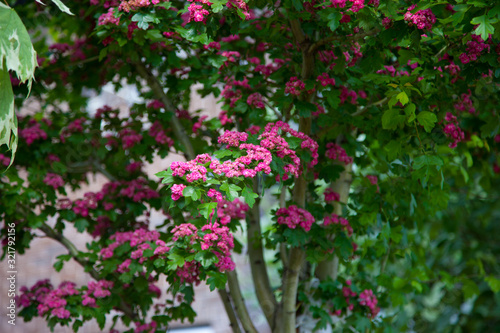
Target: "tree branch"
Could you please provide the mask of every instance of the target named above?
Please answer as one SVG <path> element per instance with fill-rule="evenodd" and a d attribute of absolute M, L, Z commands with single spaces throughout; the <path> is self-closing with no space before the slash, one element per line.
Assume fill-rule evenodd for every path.
<path fill-rule="evenodd" d="M 318 41 L 310 46 L 309 51 L 311 53 L 315 52 L 318 48 L 324 45 L 334 41 L 343 41 L 350 42 L 365 38 L 365 37 L 375 35 L 381 30 L 377 28 L 371 30 L 363 32 L 358 33 L 350 36 L 332 36 Z"/>
<path fill-rule="evenodd" d="M 367 112 L 370 107 L 373 106 L 378 106 L 383 104 L 387 101 L 387 97 L 384 98 L 378 101 L 367 105 L 363 107 L 358 107 L 356 112 L 355 112 L 350 116 L 354 117 L 359 116 Z"/>
<path fill-rule="evenodd" d="M 176 111 L 176 108 L 165 93 L 159 81 L 156 76 L 151 73 L 141 61 L 133 63 L 139 75 L 144 78 L 147 82 L 149 86 L 158 99 L 165 105 L 166 110 L 173 114 L 171 118 L 171 123 L 174 133 L 177 138 L 184 146 L 186 150 L 185 154 L 187 159 L 191 160 L 195 158 L 195 153 L 192 145 L 181 124 L 179 120 L 175 115 Z"/>
<path fill-rule="evenodd" d="M 237 317 L 232 305 L 230 297 L 226 289 L 218 289 L 220 297 L 224 305 L 224 307 L 228 315 L 230 321 L 230 325 L 234 333 L 241 333 L 241 330 L 238 322 Z"/>
<path fill-rule="evenodd" d="M 234 307 L 238 315 L 244 330 L 247 333 L 256 333 L 258 332 L 254 326 L 252 321 L 248 313 L 241 291 L 238 280 L 237 275 L 235 270 L 226 273 L 228 280 L 228 284 L 230 293 L 234 303 Z"/>
<path fill-rule="evenodd" d="M 274 297 L 270 284 L 263 253 L 260 219 L 260 198 L 257 198 L 255 203 L 247 219 L 247 234 L 248 252 L 250 263 L 252 276 L 258 301 L 263 311 L 267 321 L 271 328 L 274 326 L 274 313 L 277 307 L 277 303 Z M 253 186 L 254 192 L 258 192 L 258 180 L 254 177 Z"/>

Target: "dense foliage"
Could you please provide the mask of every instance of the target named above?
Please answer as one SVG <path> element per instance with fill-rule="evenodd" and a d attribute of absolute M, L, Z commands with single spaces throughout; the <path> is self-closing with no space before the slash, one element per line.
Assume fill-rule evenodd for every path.
<path fill-rule="evenodd" d="M 69 251 L 54 264 L 59 271 L 67 260 L 76 260 L 96 280 L 83 287 L 69 281 L 55 287 L 47 279 L 22 289 L 18 298 L 19 313 L 26 321 L 37 315 L 46 318 L 49 327 L 66 324 L 76 331 L 85 321 L 96 319 L 102 328 L 108 320 L 130 326 L 129 332 L 164 332 L 173 319 L 193 320 L 193 286 L 203 282 L 220 293 L 234 331 L 256 332 L 242 297 L 231 253 L 243 251 L 250 259 L 256 297 L 273 332 L 308 332 L 320 329 L 387 332 L 490 332 L 500 325 L 500 248 L 496 238 L 499 233 L 500 200 L 500 5 L 493 1 L 294 0 L 272 1 L 215 0 L 211 1 L 111 0 L 75 1 L 67 4 L 74 15 L 63 13 L 53 5 L 7 0 L 12 9 L 2 4 L 0 10 L 19 25 L 17 13 L 30 34 L 39 62 L 29 96 L 30 42 L 23 36 L 21 53 L 12 51 L 0 53 L 0 163 L 6 170 L 0 178 L 0 215 L 4 258 L 12 244 L 7 231 L 15 227 L 15 250 L 22 255 L 34 238 L 43 234 L 63 244 Z M 107 106 L 89 113 L 88 98 L 110 83 L 117 89 L 126 84 L 136 85 L 140 98 L 126 114 Z M 93 172 L 108 178 L 101 190 L 70 201 L 67 194 L 88 183 Z M 210 119 L 204 109 L 190 112 L 194 97 L 215 95 L 222 111 Z M 145 171 L 146 163 L 176 153 L 185 157 L 151 178 Z M 94 238 L 85 248 L 76 248 L 63 233 L 68 224 Z M 268 212 L 261 209 L 263 195 L 275 196 L 276 205 Z M 0 50 L 18 47 L 8 36 L 0 34 Z M 161 212 L 164 222 L 156 226 L 148 225 L 152 211 Z M 270 281 L 268 270 L 278 270 L 281 281 Z M 154 283 L 167 279 L 170 289 L 161 291 Z M 265 250 L 275 255 L 273 263 L 264 261 Z M 12 95 L 17 109 L 29 110 L 13 116 Z M 14 162 L 8 148 L 15 151 L 16 134 L 19 138 Z M 245 240 L 232 237 L 238 230 L 247 236 Z"/>

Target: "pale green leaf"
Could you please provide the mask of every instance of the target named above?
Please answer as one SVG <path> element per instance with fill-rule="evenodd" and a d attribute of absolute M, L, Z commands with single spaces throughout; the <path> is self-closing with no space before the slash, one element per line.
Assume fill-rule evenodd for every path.
<path fill-rule="evenodd" d="M 66 5 L 59 0 L 51 0 L 61 11 L 66 13 L 70 15 L 74 15 Z"/>
<path fill-rule="evenodd" d="M 28 87 L 31 88 L 31 82 L 33 78 L 35 68 L 37 65 L 36 53 L 31 42 L 30 36 L 18 15 L 12 8 L 0 3 L 0 69 L 4 70 L 6 66 L 7 71 L 14 71 L 21 82 L 28 81 Z"/>
<path fill-rule="evenodd" d="M 0 146 L 6 144 L 12 152 L 12 157 L 9 166 L 13 163 L 14 158 L 17 147 L 17 118 L 14 111 L 14 98 L 9 73 L 4 69 L 0 69 Z"/>

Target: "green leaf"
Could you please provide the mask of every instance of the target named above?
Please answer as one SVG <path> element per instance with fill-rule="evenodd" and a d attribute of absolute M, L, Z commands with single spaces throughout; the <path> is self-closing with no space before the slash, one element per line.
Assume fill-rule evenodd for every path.
<path fill-rule="evenodd" d="M 171 270 L 174 270 L 178 268 L 183 266 L 185 262 L 184 256 L 180 255 L 177 253 L 173 252 L 169 252 L 168 257 L 169 261 L 170 260 L 168 268 Z"/>
<path fill-rule="evenodd" d="M 224 7 L 224 6 L 227 2 L 227 0 L 214 0 L 210 2 L 212 2 L 211 9 L 212 12 L 217 13 L 221 11 Z"/>
<path fill-rule="evenodd" d="M 242 195 L 244 198 L 246 203 L 252 208 L 255 202 L 255 198 L 259 197 L 258 196 L 258 194 L 254 193 L 252 190 L 245 186 L 243 189 L 242 194 Z"/>
<path fill-rule="evenodd" d="M 430 166 L 441 166 L 443 165 L 443 161 L 440 157 L 431 155 L 423 155 L 416 158 L 413 163 L 413 168 L 417 170 L 422 168 L 425 166 L 429 167 Z"/>
<path fill-rule="evenodd" d="M 8 149 L 12 151 L 12 157 L 9 166 L 12 165 L 17 148 L 18 133 L 17 118 L 14 109 L 14 97 L 9 74 L 7 70 L 0 69 L 0 146 L 6 143 Z"/>
<path fill-rule="evenodd" d="M 193 195 L 195 192 L 195 188 L 192 187 L 192 186 L 188 186 L 183 189 L 183 196 L 185 197 L 189 197 L 193 196 Z"/>
<path fill-rule="evenodd" d="M 426 132 L 430 133 L 435 126 L 436 121 L 437 123 L 437 118 L 435 114 L 431 112 L 427 111 L 422 111 L 417 115 L 417 119 L 419 123 L 423 126 Z"/>
<path fill-rule="evenodd" d="M 327 18 L 328 18 L 328 26 L 332 32 L 336 30 L 340 24 L 340 22 L 339 22 L 343 15 L 338 12 L 332 12 L 334 13 L 330 13 Z"/>
<path fill-rule="evenodd" d="M 151 29 L 153 30 L 147 30 L 146 35 L 145 37 L 150 40 L 154 42 L 160 41 L 165 39 L 163 35 L 161 34 L 159 30 L 155 29 Z"/>
<path fill-rule="evenodd" d="M 195 258 L 196 261 L 200 262 L 203 267 L 206 268 L 207 268 L 214 263 L 218 261 L 218 260 L 215 254 L 211 252 L 207 251 L 203 251 L 196 253 Z"/>
<path fill-rule="evenodd" d="M 21 82 L 28 82 L 28 89 L 30 92 L 35 69 L 37 65 L 36 53 L 31 42 L 30 37 L 18 14 L 11 8 L 0 2 L 0 21 L 2 24 L 0 27 L 0 146 L 6 144 L 12 152 L 11 165 L 17 149 L 17 119 L 14 113 L 14 98 L 11 85 L 9 71 L 13 71 Z"/>
<path fill-rule="evenodd" d="M 500 279 L 498 279 L 493 276 L 489 276 L 485 278 L 485 280 L 488 284 L 494 293 L 496 293 L 500 291 Z"/>
<path fill-rule="evenodd" d="M 84 232 L 89 225 L 88 221 L 84 218 L 78 218 L 74 223 L 75 228 L 81 233 Z"/>
<path fill-rule="evenodd" d="M 220 68 L 227 60 L 228 58 L 224 56 L 220 55 L 213 55 L 208 58 L 208 63 L 214 67 L 216 68 Z"/>
<path fill-rule="evenodd" d="M 409 101 L 408 94 L 407 96 L 406 92 L 402 91 L 396 96 L 397 100 L 399 100 L 400 101 L 402 105 L 406 105 Z"/>
<path fill-rule="evenodd" d="M 462 289 L 464 294 L 464 298 L 467 299 L 479 294 L 479 288 L 476 283 L 469 279 L 465 279 L 463 282 Z"/>
<path fill-rule="evenodd" d="M 224 149 L 222 150 L 216 151 L 214 154 L 216 158 L 221 159 L 228 156 L 233 156 L 234 152 L 232 150 Z"/>
<path fill-rule="evenodd" d="M 382 117 L 382 123 L 383 129 L 392 130 L 396 130 L 397 126 L 405 122 L 406 118 L 407 117 L 399 114 L 399 110 L 395 109 L 391 109 L 386 111 L 385 111 Z"/>
<path fill-rule="evenodd" d="M 221 289 L 225 287 L 227 280 L 227 276 L 223 273 L 212 271 L 210 271 L 206 273 L 210 276 L 207 280 L 207 284 L 208 282 L 211 291 L 215 290 L 215 288 Z"/>
<path fill-rule="evenodd" d="M 471 24 L 479 26 L 475 29 L 474 34 L 479 35 L 480 35 L 483 40 L 485 41 L 489 38 L 489 34 L 494 34 L 495 30 L 495 29 L 486 15 L 482 15 L 482 16 L 475 17 L 471 20 Z"/>
<path fill-rule="evenodd" d="M 221 185 L 220 189 L 223 191 L 225 191 L 226 195 L 228 201 L 233 201 L 235 198 L 239 196 L 239 195 L 238 191 L 242 189 L 239 186 L 232 184 L 225 183 Z"/>
<path fill-rule="evenodd" d="M 160 21 L 156 16 L 152 14 L 137 13 L 133 15 L 131 19 L 133 22 L 137 22 L 137 24 L 140 29 L 147 30 L 149 27 L 149 23 L 159 23 Z"/>
<path fill-rule="evenodd" d="M 407 105 L 405 109 L 405 113 L 408 119 L 407 120 L 408 123 L 410 123 L 414 121 L 416 117 L 415 114 L 416 107 L 415 104 L 411 103 Z"/>
<path fill-rule="evenodd" d="M 164 266 L 165 264 L 165 260 L 162 258 L 158 258 L 156 259 L 155 259 L 153 263 L 155 267 L 159 268 Z"/>
<path fill-rule="evenodd" d="M 210 215 L 217 206 L 217 202 L 208 202 L 210 203 L 205 203 L 198 205 L 198 209 L 201 215 L 208 219 Z"/>
<path fill-rule="evenodd" d="M 59 0 L 51 0 L 61 11 L 66 13 L 70 15 L 74 15 L 66 5 Z M 40 0 L 36 0 L 37 3 L 43 4 Z"/>

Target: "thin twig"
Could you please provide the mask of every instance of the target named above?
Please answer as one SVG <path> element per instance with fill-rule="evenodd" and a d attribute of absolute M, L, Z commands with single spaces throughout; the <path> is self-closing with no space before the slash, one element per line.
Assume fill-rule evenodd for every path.
<path fill-rule="evenodd" d="M 350 116 L 354 117 L 359 116 L 367 112 L 370 107 L 374 106 L 378 106 L 384 104 L 387 100 L 388 98 L 386 97 L 378 101 L 367 105 L 363 107 L 358 107 L 357 111 Z"/>

